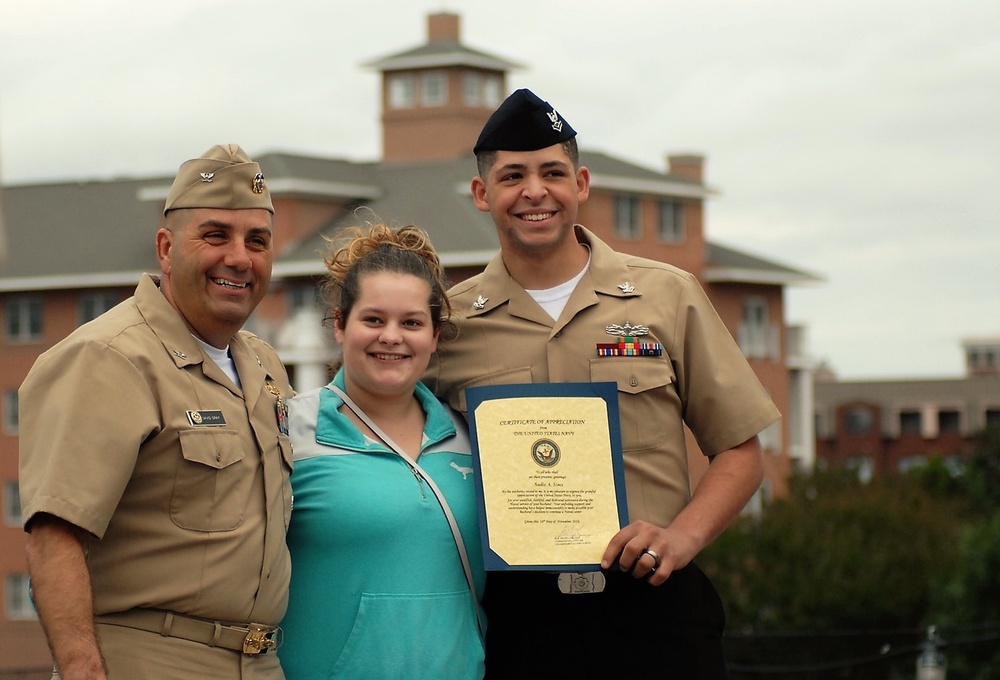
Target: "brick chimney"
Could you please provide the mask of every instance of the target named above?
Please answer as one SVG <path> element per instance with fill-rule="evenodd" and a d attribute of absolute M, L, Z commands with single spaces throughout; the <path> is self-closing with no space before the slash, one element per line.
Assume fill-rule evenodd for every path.
<path fill-rule="evenodd" d="M 458 42 L 460 35 L 460 18 L 458 14 L 444 12 L 433 14 L 428 15 L 428 42 L 434 42 L 442 40 L 449 40 Z"/>
<path fill-rule="evenodd" d="M 699 154 L 673 154 L 667 156 L 668 168 L 668 174 L 677 175 L 700 183 L 703 182 L 704 156 Z"/>

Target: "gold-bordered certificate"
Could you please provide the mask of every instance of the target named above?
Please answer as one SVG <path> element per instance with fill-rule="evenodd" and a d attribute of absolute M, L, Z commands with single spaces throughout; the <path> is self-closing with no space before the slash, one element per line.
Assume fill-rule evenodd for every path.
<path fill-rule="evenodd" d="M 484 559 L 487 570 L 524 569 L 567 571 L 599 570 L 599 562 L 611 538 L 628 523 L 616 386 L 615 382 L 500 385 L 466 389 L 468 416 L 474 456 Z"/>

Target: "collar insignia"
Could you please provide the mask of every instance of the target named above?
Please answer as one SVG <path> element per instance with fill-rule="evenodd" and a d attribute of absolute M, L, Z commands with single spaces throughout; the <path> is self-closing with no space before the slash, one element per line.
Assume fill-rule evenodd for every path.
<path fill-rule="evenodd" d="M 488 298 L 481 295 L 479 295 L 476 300 L 473 304 L 472 307 L 477 310 L 481 310 L 485 308 L 486 303 L 488 302 Z"/>
<path fill-rule="evenodd" d="M 200 175 L 201 181 L 205 183 L 209 183 L 213 181 L 215 173 L 211 172 L 201 172 Z"/>
<path fill-rule="evenodd" d="M 626 294 L 632 294 L 635 290 L 634 286 L 630 283 L 626 281 L 625 283 L 618 285 L 618 287 L 622 292 Z"/>
<path fill-rule="evenodd" d="M 176 349 L 172 350 L 172 352 L 175 356 L 182 360 L 186 360 L 187 356 L 185 353 L 180 350 Z"/>

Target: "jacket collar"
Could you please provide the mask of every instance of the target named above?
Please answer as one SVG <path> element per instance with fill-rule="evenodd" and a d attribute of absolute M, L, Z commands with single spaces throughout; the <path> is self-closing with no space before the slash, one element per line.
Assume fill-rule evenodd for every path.
<path fill-rule="evenodd" d="M 385 452 L 389 448 L 381 442 L 370 443 L 349 419 L 338 410 L 344 401 L 328 387 L 320 390 L 316 432 L 316 441 L 321 444 L 359 451 Z M 454 423 L 436 397 L 422 382 L 417 382 L 415 389 L 415 395 L 426 416 L 422 449 L 440 442 L 456 434 Z M 344 369 L 340 368 L 331 383 L 346 392 Z"/>

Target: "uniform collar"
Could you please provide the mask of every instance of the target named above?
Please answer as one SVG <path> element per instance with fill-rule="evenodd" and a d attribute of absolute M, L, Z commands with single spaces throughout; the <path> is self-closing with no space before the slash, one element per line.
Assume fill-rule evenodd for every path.
<path fill-rule="evenodd" d="M 477 298 L 470 303 L 470 308 L 461 310 L 466 317 L 474 317 L 488 312 L 508 302 L 511 314 L 551 325 L 552 320 L 546 314 L 536 318 L 539 308 L 525 291 L 510 275 L 503 262 L 502 254 L 498 253 L 487 265 L 476 287 Z M 590 265 L 579 285 L 590 286 L 595 293 L 616 297 L 639 297 L 641 293 L 629 279 L 629 269 L 618 253 L 582 225 L 575 225 L 577 240 L 591 249 Z"/>
<path fill-rule="evenodd" d="M 321 444 L 359 451 L 374 450 L 381 452 L 387 448 L 382 442 L 369 443 L 353 423 L 338 410 L 344 401 L 328 387 L 320 390 L 316 432 L 316 441 Z M 423 383 L 417 382 L 415 389 L 415 395 L 426 416 L 422 448 L 435 444 L 456 434 L 454 423 L 432 392 Z M 342 367 L 330 382 L 346 392 L 344 369 Z"/>
<path fill-rule="evenodd" d="M 164 348 L 174 361 L 178 368 L 204 362 L 204 354 L 180 315 L 161 292 L 159 277 L 144 273 L 135 292 L 136 305 L 152 331 L 162 343 Z"/>
<path fill-rule="evenodd" d="M 160 291 L 159 277 L 144 273 L 136 289 L 135 299 L 138 310 L 175 364 L 179 368 L 200 364 L 205 375 L 237 394 L 241 393 L 224 372 L 211 360 L 206 362 L 204 353 L 180 315 Z M 243 386 L 243 394 L 247 396 L 249 409 L 258 390 L 248 388 L 262 385 L 270 377 L 258 357 L 240 332 L 231 338 L 229 347 Z"/>

